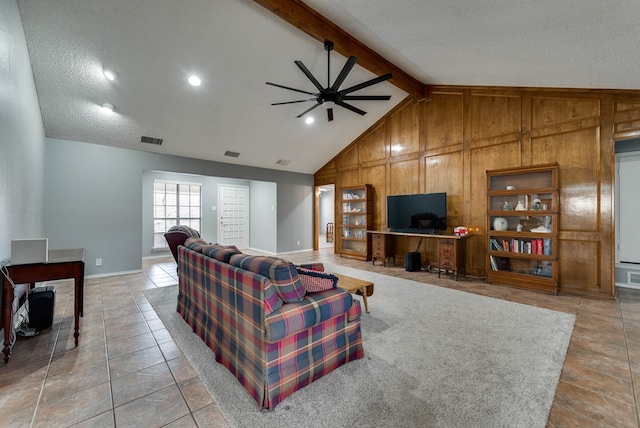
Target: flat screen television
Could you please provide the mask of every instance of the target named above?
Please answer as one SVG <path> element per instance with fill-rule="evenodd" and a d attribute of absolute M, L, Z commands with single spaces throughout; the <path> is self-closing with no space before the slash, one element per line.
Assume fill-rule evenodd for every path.
<path fill-rule="evenodd" d="M 433 234 L 447 229 L 447 217 L 446 192 L 435 193 L 403 195 L 391 195 L 387 196 L 387 224 L 390 231 L 399 232 Z"/>

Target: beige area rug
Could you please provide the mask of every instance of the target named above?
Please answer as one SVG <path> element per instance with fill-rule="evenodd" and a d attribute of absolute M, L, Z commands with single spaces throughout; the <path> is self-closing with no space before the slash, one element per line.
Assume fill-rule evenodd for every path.
<path fill-rule="evenodd" d="M 211 352 L 175 311 L 177 286 L 146 291 L 147 297 L 217 403 L 230 425 L 234 427 L 481 427 L 545 427 L 575 321 L 574 315 L 505 301 L 345 267 L 325 265 L 327 270 L 369 280 L 375 283 L 375 293 L 369 300 L 371 315 L 363 314 L 362 331 L 365 358 L 345 365 L 286 398 L 273 412 L 260 411 L 256 403 L 230 373 L 216 362 Z"/>

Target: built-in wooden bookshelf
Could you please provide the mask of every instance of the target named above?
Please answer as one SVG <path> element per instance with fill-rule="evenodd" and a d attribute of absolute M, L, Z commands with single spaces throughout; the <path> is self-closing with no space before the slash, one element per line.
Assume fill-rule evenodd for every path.
<path fill-rule="evenodd" d="M 341 199 L 340 224 L 340 256 L 364 260 L 371 260 L 371 239 L 366 230 L 373 230 L 373 193 L 372 186 L 368 184 L 362 186 L 342 188 L 340 195 Z"/>
<path fill-rule="evenodd" d="M 558 290 L 558 211 L 559 207 L 558 194 L 558 164 L 553 164 L 540 165 L 487 171 L 487 232 L 486 245 L 487 251 L 486 262 L 487 282 L 557 294 Z"/>

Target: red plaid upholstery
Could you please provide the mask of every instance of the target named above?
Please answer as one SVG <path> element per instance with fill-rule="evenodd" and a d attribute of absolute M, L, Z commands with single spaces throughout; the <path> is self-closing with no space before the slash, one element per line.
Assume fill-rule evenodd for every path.
<path fill-rule="evenodd" d="M 255 272 L 268 277 L 273 284 L 279 296 L 285 303 L 292 302 L 299 302 L 304 298 L 305 292 L 304 288 L 299 278 L 295 265 L 290 262 L 277 257 L 265 256 L 255 256 L 243 254 L 231 256 L 229 263 L 240 268 Z"/>
<path fill-rule="evenodd" d="M 242 253 L 234 246 L 224 246 L 216 244 L 211 244 L 213 245 L 208 245 L 202 248 L 201 252 L 206 255 L 215 259 L 223 262 L 228 263 L 231 256 Z"/>
<path fill-rule="evenodd" d="M 177 310 L 191 327 L 214 352 L 217 360 L 231 371 L 261 407 L 272 410 L 285 397 L 345 363 L 363 357 L 360 320 L 347 321 L 347 312 L 353 303 L 351 295 L 344 290 L 336 289 L 304 297 L 303 302 L 286 304 L 269 315 L 265 302 L 265 290 L 274 285 L 263 275 L 221 262 L 181 246 L 178 250 L 179 289 Z M 281 340 L 274 340 L 275 329 L 266 332 L 277 324 L 282 327 L 277 335 L 284 335 Z M 266 340 L 269 333 L 271 341 Z"/>
<path fill-rule="evenodd" d="M 360 319 L 362 310 L 361 309 L 360 301 L 358 300 L 354 300 L 353 304 L 349 310 L 347 314 L 347 317 L 348 321 L 355 321 Z"/>

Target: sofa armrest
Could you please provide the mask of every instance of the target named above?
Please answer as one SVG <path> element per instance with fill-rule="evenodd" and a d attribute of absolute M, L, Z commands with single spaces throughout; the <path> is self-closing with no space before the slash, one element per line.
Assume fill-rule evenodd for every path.
<path fill-rule="evenodd" d="M 266 316 L 265 325 L 266 340 L 269 342 L 274 342 L 291 335 L 307 329 L 338 315 L 347 313 L 353 305 L 353 299 L 350 293 L 342 289 L 337 288 L 315 293 L 307 294 L 302 301 L 294 303 L 287 303 L 277 310 Z"/>
<path fill-rule="evenodd" d="M 361 317 L 362 310 L 361 308 L 360 301 L 358 300 L 354 300 L 352 306 L 349 310 L 347 314 L 347 319 L 349 322 L 358 321 Z"/>

